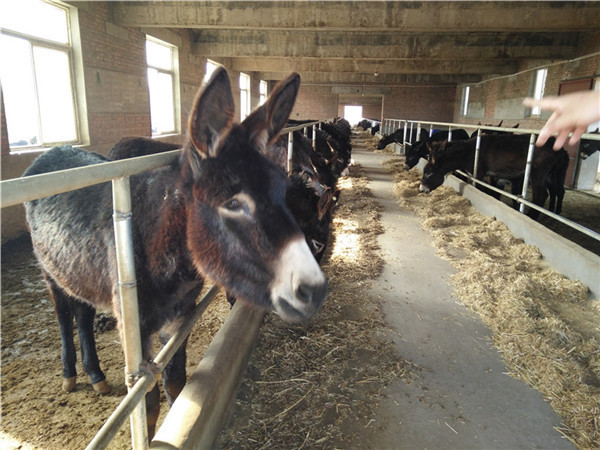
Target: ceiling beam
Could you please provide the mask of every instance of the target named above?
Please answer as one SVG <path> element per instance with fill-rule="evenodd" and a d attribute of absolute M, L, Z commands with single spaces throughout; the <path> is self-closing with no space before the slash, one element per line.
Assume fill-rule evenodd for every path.
<path fill-rule="evenodd" d="M 236 57 L 231 60 L 233 70 L 253 72 L 289 72 L 293 71 L 300 72 L 316 72 L 350 74 L 354 73 L 375 74 L 426 74 L 477 74 L 481 75 L 500 74 L 510 74 L 518 71 L 518 66 L 515 62 L 487 60 L 466 61 L 450 60 L 425 60 L 421 59 L 405 60 L 360 60 L 321 58 L 266 58 Z"/>
<path fill-rule="evenodd" d="M 600 10 L 600 2 L 571 2 L 487 1 L 483 2 L 451 1 L 326 1 L 322 2 L 304 1 L 285 2 L 265 1 L 191 1 L 171 2 L 130 1 L 110 3 L 114 21 L 121 26 L 146 27 L 219 28 L 236 29 L 283 29 L 327 31 L 336 30 L 358 31 L 363 30 L 422 32 L 437 30 L 465 32 L 494 31 L 580 31 L 597 29 Z"/>
<path fill-rule="evenodd" d="M 376 77 L 372 74 L 358 73 L 348 73 L 342 74 L 338 73 L 306 72 L 299 72 L 303 85 L 375 85 L 398 86 L 405 86 L 414 84 L 419 85 L 455 85 L 480 82 L 482 78 L 480 75 L 474 74 L 453 75 L 445 74 L 382 74 Z M 266 71 L 257 73 L 261 80 L 269 81 L 280 80 L 284 78 L 287 73 L 281 72 L 272 72 Z"/>
<path fill-rule="evenodd" d="M 228 30 L 207 29 L 193 31 L 193 42 L 192 53 L 202 56 L 215 57 L 243 56 L 252 57 L 290 57 L 372 59 L 405 59 L 409 58 L 430 59 L 467 59 L 476 60 L 484 58 L 519 59 L 525 58 L 548 59 L 557 58 L 566 59 L 571 57 L 577 52 L 578 34 L 570 33 L 488 33 L 479 32 L 466 34 L 435 32 L 415 34 L 392 32 L 353 32 L 333 31 L 326 33 L 315 31 L 251 30 Z"/>

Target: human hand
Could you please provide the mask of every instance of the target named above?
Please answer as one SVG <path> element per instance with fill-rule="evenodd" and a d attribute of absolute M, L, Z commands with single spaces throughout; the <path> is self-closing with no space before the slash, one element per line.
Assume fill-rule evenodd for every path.
<path fill-rule="evenodd" d="M 554 96 L 545 97 L 539 100 L 531 98 L 527 98 L 523 101 L 523 105 L 527 107 L 539 106 L 544 110 L 552 110 L 554 111 L 540 132 L 536 144 L 538 147 L 544 145 L 548 138 L 556 133 L 559 133 L 553 146 L 553 150 L 561 150 L 568 137 L 569 133 L 574 132 L 568 143 L 572 145 L 576 144 L 587 129 L 588 125 L 600 119 L 600 91 L 580 91 L 558 97 Z"/>

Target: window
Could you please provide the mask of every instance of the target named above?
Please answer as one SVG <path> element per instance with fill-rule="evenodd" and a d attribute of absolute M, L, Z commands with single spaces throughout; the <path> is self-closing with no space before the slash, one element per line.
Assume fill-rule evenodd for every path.
<path fill-rule="evenodd" d="M 218 64 L 212 61 L 208 60 L 207 59 L 206 67 L 206 71 L 204 79 L 204 81 L 206 81 L 210 78 L 212 74 L 215 70 L 217 68 Z"/>
<path fill-rule="evenodd" d="M 544 92 L 547 73 L 547 69 L 545 67 L 544 69 L 540 69 L 535 72 L 535 76 L 533 86 L 533 97 L 536 99 L 542 99 Z M 538 106 L 534 106 L 531 110 L 531 115 L 538 116 L 541 114 L 541 108 Z"/>
<path fill-rule="evenodd" d="M 172 134 L 177 133 L 178 123 L 176 118 L 177 114 L 176 101 L 176 66 L 177 56 L 176 47 L 147 36 L 146 45 L 147 72 L 148 78 L 150 105 L 152 134 L 157 135 Z"/>
<path fill-rule="evenodd" d="M 260 80 L 259 87 L 259 105 L 261 105 L 265 103 L 267 98 L 267 82 L 263 80 Z"/>
<path fill-rule="evenodd" d="M 461 104 L 461 116 L 466 116 L 468 112 L 468 107 L 470 90 L 470 86 L 464 86 L 463 88 Z"/>
<path fill-rule="evenodd" d="M 240 91 L 240 113 L 242 122 L 250 113 L 251 108 L 250 95 L 250 77 L 246 74 L 240 73 L 239 83 Z"/>
<path fill-rule="evenodd" d="M 73 58 L 69 24 L 70 18 L 70 10 L 60 5 L 39 0 L 29 0 L 16 2 L 1 2 L 0 11 L 0 77 L 4 99 L 9 141 L 11 150 L 21 150 L 26 148 L 48 146 L 59 143 L 79 143 L 79 134 L 75 92 L 73 80 Z"/>

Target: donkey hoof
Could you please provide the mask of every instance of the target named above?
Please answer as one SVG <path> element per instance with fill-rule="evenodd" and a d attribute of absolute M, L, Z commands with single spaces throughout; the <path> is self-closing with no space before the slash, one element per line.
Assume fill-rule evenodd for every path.
<path fill-rule="evenodd" d="M 76 385 L 76 377 L 69 377 L 67 378 L 63 378 L 62 386 L 62 390 L 66 392 L 72 392 L 74 389 Z"/>
<path fill-rule="evenodd" d="M 102 380 L 100 381 L 92 384 L 92 386 L 95 391 L 96 392 L 100 394 L 106 394 L 110 392 L 111 391 L 111 387 L 109 385 L 106 381 L 107 380 Z"/>

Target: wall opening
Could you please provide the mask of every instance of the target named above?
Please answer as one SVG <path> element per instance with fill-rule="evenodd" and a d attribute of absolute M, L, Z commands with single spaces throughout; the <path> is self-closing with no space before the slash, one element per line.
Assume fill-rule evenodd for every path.
<path fill-rule="evenodd" d="M 362 118 L 363 111 L 363 107 L 355 105 L 344 105 L 344 118 L 352 125 L 356 125 Z"/>

